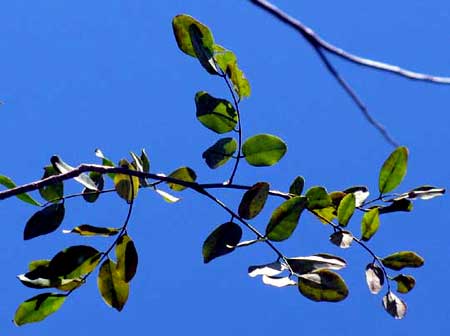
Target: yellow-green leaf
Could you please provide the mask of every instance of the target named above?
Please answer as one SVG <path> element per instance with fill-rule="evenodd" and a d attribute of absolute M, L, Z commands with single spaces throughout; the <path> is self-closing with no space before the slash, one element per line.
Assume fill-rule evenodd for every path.
<path fill-rule="evenodd" d="M 408 149 L 405 147 L 399 147 L 394 150 L 386 160 L 383 165 L 380 171 L 379 180 L 379 188 L 380 194 L 384 194 L 391 191 L 397 187 L 401 183 L 403 179 L 406 174 L 407 169 L 408 153 Z"/>
<path fill-rule="evenodd" d="M 16 196 L 16 197 L 24 202 L 37 206 L 41 206 L 41 204 L 35 200 L 29 195 L 25 193 L 24 193 Z M 17 186 L 16 185 L 10 178 L 6 176 L 0 175 L 0 184 L 4 186 L 9 189 L 15 188 Z"/>
<path fill-rule="evenodd" d="M 78 234 L 82 236 L 100 236 L 107 237 L 115 235 L 120 231 L 120 229 L 114 228 L 98 227 L 87 224 L 83 224 L 74 228 L 71 230 L 63 230 L 63 233 L 74 233 Z"/>
<path fill-rule="evenodd" d="M 414 277 L 409 275 L 408 275 L 401 274 L 396 276 L 393 280 L 396 281 L 397 285 L 397 292 L 402 293 L 407 293 L 413 289 L 415 285 L 416 281 Z"/>
<path fill-rule="evenodd" d="M 171 173 L 168 177 L 186 182 L 193 183 L 196 181 L 197 176 L 195 172 L 190 168 L 188 167 L 181 167 Z M 187 187 L 180 184 L 172 183 L 168 183 L 168 185 L 172 190 L 177 191 L 181 191 L 187 188 Z"/>
<path fill-rule="evenodd" d="M 44 293 L 33 297 L 27 300 L 20 305 L 17 310 L 15 314 L 14 321 L 16 325 L 20 326 L 29 323 L 42 321 L 51 314 L 57 311 L 61 307 L 65 300 L 67 296 L 61 294 L 51 293 Z"/>
<path fill-rule="evenodd" d="M 134 243 L 128 235 L 124 235 L 119 238 L 115 250 L 117 262 L 116 268 L 119 276 L 122 280 L 128 283 L 132 280 L 136 273 L 138 262 L 138 255 Z"/>
<path fill-rule="evenodd" d="M 338 208 L 337 215 L 339 223 L 342 226 L 347 226 L 347 225 L 353 214 L 355 210 L 355 197 L 353 193 L 350 193 L 345 196 L 341 201 Z"/>
<path fill-rule="evenodd" d="M 364 214 L 361 225 L 362 236 L 362 240 L 367 241 L 376 233 L 379 227 L 380 223 L 379 216 L 379 212 L 378 208 L 374 208 L 365 213 Z"/>
<path fill-rule="evenodd" d="M 251 137 L 247 139 L 244 143 L 242 147 L 242 151 L 245 158 L 248 163 L 253 166 L 271 166 L 277 163 L 285 154 L 287 150 L 287 146 L 284 141 L 280 138 L 276 136 L 268 134 L 260 134 Z"/>
<path fill-rule="evenodd" d="M 420 267 L 424 264 L 424 260 L 421 256 L 416 253 L 412 251 L 400 251 L 402 252 L 397 252 L 390 255 L 386 257 L 381 260 L 384 266 L 394 270 L 400 270 L 406 267 L 410 267 L 415 268 Z"/>
<path fill-rule="evenodd" d="M 127 301 L 129 293 L 129 284 L 124 281 L 119 275 L 116 269 L 116 265 L 111 259 L 106 259 L 102 264 L 100 268 L 97 280 L 97 284 L 101 295 L 106 304 L 116 309 L 116 310 L 121 311 Z"/>
<path fill-rule="evenodd" d="M 343 279 L 336 273 L 326 269 L 321 269 L 305 274 L 299 276 L 298 288 L 301 294 L 314 301 L 338 302 L 344 300 L 348 295 L 348 289 Z"/>
<path fill-rule="evenodd" d="M 115 188 L 119 196 L 124 199 L 129 203 L 136 198 L 139 190 L 139 178 L 134 176 L 130 176 L 125 174 L 115 174 L 114 178 L 114 182 Z M 120 167 L 132 170 L 134 170 L 131 164 L 130 164 L 125 160 L 121 160 L 119 164 Z"/>
<path fill-rule="evenodd" d="M 196 110 L 196 115 L 199 121 L 207 128 L 219 134 L 227 133 L 235 129 L 238 119 L 238 115 L 235 109 L 231 103 L 224 99 L 215 98 L 204 91 L 196 92 L 195 98 Z"/>

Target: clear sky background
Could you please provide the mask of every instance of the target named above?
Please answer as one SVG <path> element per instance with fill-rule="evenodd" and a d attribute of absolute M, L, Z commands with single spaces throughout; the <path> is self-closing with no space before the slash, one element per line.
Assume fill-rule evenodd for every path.
<path fill-rule="evenodd" d="M 202 182 L 226 181 L 232 165 L 211 172 L 201 158 L 202 152 L 219 138 L 195 120 L 194 93 L 201 90 L 229 99 L 228 93 L 220 78 L 208 75 L 195 60 L 178 51 L 171 29 L 172 16 L 185 12 L 210 26 L 217 42 L 233 50 L 252 87 L 252 96 L 241 104 L 244 137 L 264 132 L 281 136 L 290 146 L 282 162 L 271 168 L 253 168 L 242 162 L 235 182 L 250 185 L 258 181 L 269 181 L 274 189 L 286 190 L 295 176 L 304 175 L 308 186 L 323 185 L 330 191 L 364 183 L 376 194 L 379 167 L 392 149 L 367 122 L 319 61 L 312 49 L 299 35 L 247 1 L 123 1 L 111 0 L 66 2 L 17 0 L 4 2 L 0 12 L 0 100 L 2 155 L 0 173 L 11 177 L 20 184 L 41 178 L 42 168 L 56 152 L 68 163 L 98 162 L 93 150 L 99 148 L 114 161 L 146 147 L 152 163 L 152 171 L 169 173 L 184 164 L 193 168 Z M 140 335 L 213 334 L 217 336 L 258 334 L 373 335 L 449 335 L 449 212 L 448 195 L 427 202 L 417 201 L 413 212 L 383 216 L 380 230 L 369 245 L 381 256 L 400 250 L 415 250 L 427 260 L 423 268 L 410 270 L 417 280 L 416 289 L 403 297 L 410 307 L 405 320 L 396 321 L 381 308 L 382 295 L 372 296 L 365 285 L 364 268 L 371 258 L 357 246 L 343 251 L 327 242 L 331 230 L 305 214 L 290 242 L 279 246 L 287 255 L 300 256 L 323 252 L 344 256 L 350 265 L 342 272 L 351 291 L 348 299 L 338 304 L 315 303 L 300 296 L 296 288 L 275 289 L 247 276 L 247 266 L 273 261 L 274 256 L 264 245 L 242 249 L 204 266 L 201 254 L 202 241 L 217 226 L 229 220 L 229 216 L 203 197 L 187 190 L 178 204 L 168 205 L 153 192 L 140 193 L 129 229 L 141 256 L 137 277 L 132 281 L 129 301 L 121 314 L 105 305 L 99 295 L 94 277 L 68 299 L 61 309 L 42 323 L 16 328 L 11 321 L 18 304 L 38 293 L 22 286 L 14 276 L 26 271 L 29 260 L 49 258 L 68 245 L 91 244 L 103 250 L 109 242 L 102 238 L 83 238 L 58 232 L 26 242 L 22 241 L 23 226 L 36 209 L 15 199 L 0 202 L 2 231 L 0 261 L 2 269 L 0 316 L 1 335 Z M 275 4 L 302 20 L 329 41 L 358 54 L 424 72 L 450 76 L 450 2 L 442 0 L 381 1 L 279 1 Z M 370 108 L 371 113 L 387 127 L 396 140 L 410 148 L 410 164 L 400 192 L 425 184 L 448 187 L 450 178 L 448 148 L 450 141 L 449 87 L 416 82 L 352 65 L 332 57 L 333 61 Z M 120 226 L 126 214 L 126 203 L 111 194 L 92 206 L 78 199 L 66 202 L 65 230 L 83 223 L 101 226 Z M 254 224 L 263 231 L 271 213 L 281 200 L 271 200 Z M 239 203 L 242 192 L 215 190 L 215 194 L 234 207 Z M 67 192 L 79 190 L 79 185 L 73 182 L 66 185 Z M 359 234 L 358 218 L 349 227 Z"/>

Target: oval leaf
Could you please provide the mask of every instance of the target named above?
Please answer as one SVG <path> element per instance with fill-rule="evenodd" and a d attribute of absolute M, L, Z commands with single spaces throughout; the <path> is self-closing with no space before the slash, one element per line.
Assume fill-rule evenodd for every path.
<path fill-rule="evenodd" d="M 397 187 L 401 183 L 403 179 L 406 174 L 407 169 L 408 153 L 408 149 L 405 147 L 399 147 L 391 153 L 384 163 L 380 171 L 379 180 L 379 190 L 380 194 L 384 194 L 391 191 Z"/>
<path fill-rule="evenodd" d="M 270 185 L 265 182 L 259 182 L 252 186 L 249 190 L 245 192 L 239 206 L 238 212 L 241 217 L 245 219 L 251 219 L 255 217 L 260 213 L 264 206 L 268 196 L 269 192 Z"/>
<path fill-rule="evenodd" d="M 24 202 L 37 206 L 41 206 L 41 204 L 35 200 L 29 195 L 25 193 L 24 193 L 16 196 L 16 197 Z M 0 184 L 4 186 L 9 189 L 15 188 L 17 186 L 16 185 L 10 178 L 6 176 L 0 175 Z"/>
<path fill-rule="evenodd" d="M 366 281 L 369 289 L 372 294 L 378 294 L 382 288 L 384 283 L 384 274 L 382 269 L 378 266 L 372 263 L 371 263 L 366 266 L 365 277 L 366 275 Z"/>
<path fill-rule="evenodd" d="M 204 260 L 204 263 L 208 263 L 212 260 L 216 258 L 227 254 L 232 252 L 235 248 L 233 247 L 238 244 L 242 237 L 242 230 L 238 224 L 232 222 L 228 222 L 223 224 L 218 227 L 208 236 L 203 245 L 202 252 Z"/>
<path fill-rule="evenodd" d="M 214 97 L 203 91 L 196 93 L 195 97 L 196 109 L 196 115 L 199 121 L 207 128 L 219 134 L 227 133 L 235 129 L 238 119 L 238 115 L 235 109 L 231 103 L 224 99 L 219 99 Z"/>
<path fill-rule="evenodd" d="M 310 256 L 302 257 L 286 258 L 291 270 L 298 275 L 309 273 L 316 270 L 323 269 L 327 269 L 338 270 L 344 268 L 347 264 L 345 260 L 339 257 L 333 255 L 327 254 L 318 254 Z"/>
<path fill-rule="evenodd" d="M 381 260 L 384 266 L 394 270 L 400 270 L 406 267 L 416 268 L 421 267 L 424 263 L 424 259 L 420 256 L 414 252 L 410 251 L 400 251 L 402 252 L 397 252 L 386 257 Z"/>
<path fill-rule="evenodd" d="M 94 182 L 96 186 L 96 190 L 91 189 L 87 188 L 84 188 L 82 192 L 84 200 L 90 203 L 94 203 L 98 198 L 100 196 L 100 192 L 103 190 L 104 186 L 104 179 L 102 174 L 95 172 L 90 172 L 89 175 L 90 179 Z"/>
<path fill-rule="evenodd" d="M 340 225 L 345 227 L 348 223 L 352 216 L 355 210 L 355 206 L 356 202 L 355 195 L 352 193 L 345 195 L 344 197 L 339 204 L 338 208 L 337 213 L 338 220 Z"/>
<path fill-rule="evenodd" d="M 47 201 L 52 202 L 58 202 L 63 196 L 64 191 L 64 187 L 62 182 L 58 182 L 47 186 L 43 187 L 39 189 L 39 192 L 42 198 L 43 198 Z M 57 170 L 51 165 L 44 167 L 44 173 L 42 179 L 44 179 L 51 176 L 59 174 Z"/>
<path fill-rule="evenodd" d="M 331 198 L 325 188 L 318 186 L 310 188 L 305 195 L 307 199 L 308 203 L 307 207 L 311 210 L 320 209 L 326 208 L 332 206 L 332 202 Z"/>
<path fill-rule="evenodd" d="M 118 195 L 129 203 L 131 203 L 137 196 L 139 189 L 140 182 L 138 177 L 126 175 L 127 174 L 115 174 L 113 179 L 116 191 Z M 128 161 L 123 159 L 119 162 L 119 166 L 127 169 L 134 170 L 134 168 Z"/>
<path fill-rule="evenodd" d="M 116 235 L 120 230 L 121 229 L 113 228 L 98 227 L 87 224 L 83 224 L 74 228 L 71 230 L 63 230 L 63 233 L 74 233 L 78 234 L 82 236 L 100 236 L 107 237 Z"/>
<path fill-rule="evenodd" d="M 353 235 L 348 231 L 337 231 L 330 236 L 330 241 L 335 245 L 341 248 L 349 248 L 351 245 L 353 241 Z"/>
<path fill-rule="evenodd" d="M 190 31 L 190 27 L 195 26 L 199 32 L 198 36 L 201 44 L 204 49 L 208 49 L 210 53 L 212 53 L 214 44 L 214 40 L 211 32 L 208 27 L 195 19 L 191 16 L 185 14 L 181 14 L 174 17 L 172 24 L 173 31 L 176 39 L 177 44 L 180 50 L 189 55 L 193 57 L 197 57 L 196 51 L 192 41 L 192 37 Z"/>
<path fill-rule="evenodd" d="M 172 178 L 191 183 L 195 183 L 197 176 L 196 174 L 191 168 L 187 167 L 181 167 L 170 174 L 169 177 Z M 181 191 L 187 188 L 188 187 L 178 184 L 172 183 L 168 183 L 168 185 L 172 190 L 177 191 Z"/>
<path fill-rule="evenodd" d="M 213 56 L 212 46 L 204 43 L 203 38 L 203 32 L 194 24 L 189 25 L 189 33 L 193 48 L 197 58 L 206 71 L 211 74 L 215 75 L 219 74 L 214 61 Z"/>
<path fill-rule="evenodd" d="M 364 214 L 361 225 L 362 236 L 362 240 L 367 241 L 376 233 L 379 228 L 380 223 L 379 216 L 379 212 L 378 208 L 374 208 L 365 213 Z"/>
<path fill-rule="evenodd" d="M 58 204 L 53 204 L 48 206 L 32 215 L 32 216 L 27 222 L 25 227 L 23 236 L 24 240 L 28 240 L 36 237 L 50 233 L 56 230 L 61 224 L 64 218 L 65 212 L 65 208 L 63 203 Z"/>
<path fill-rule="evenodd" d="M 397 292 L 402 293 L 407 293 L 413 289 L 415 285 L 416 281 L 414 277 L 409 275 L 407 275 L 401 274 L 392 279 L 397 282 Z"/>
<path fill-rule="evenodd" d="M 406 303 L 399 298 L 393 293 L 389 291 L 383 298 L 382 303 L 385 310 L 392 316 L 396 319 L 401 319 L 405 316 L 407 311 L 407 307 Z"/>
<path fill-rule="evenodd" d="M 42 321 L 51 314 L 57 311 L 61 307 L 65 300 L 67 296 L 61 294 L 51 293 L 42 293 L 27 300 L 20 305 L 17 310 L 15 314 L 14 321 L 16 325 L 20 326 L 29 323 Z"/>
<path fill-rule="evenodd" d="M 314 301 L 336 302 L 344 300 L 348 295 L 348 289 L 343 279 L 336 273 L 325 269 L 317 270 L 311 273 L 304 274 L 299 276 L 298 288 L 301 294 Z"/>
<path fill-rule="evenodd" d="M 134 243 L 128 235 L 124 235 L 119 238 L 115 250 L 117 260 L 117 264 L 116 268 L 119 276 L 122 280 L 128 283 L 132 280 L 136 273 L 138 262 L 138 255 Z"/>
<path fill-rule="evenodd" d="M 93 270 L 99 261 L 100 257 L 100 253 L 93 247 L 84 245 L 75 245 L 58 252 L 51 260 L 48 266 L 49 274 L 54 278 L 59 277 L 72 278 L 76 278 Z"/>
<path fill-rule="evenodd" d="M 282 241 L 289 238 L 297 226 L 300 216 L 302 212 L 305 208 L 307 203 L 306 198 L 301 196 L 297 196 L 286 201 L 279 206 L 272 214 L 270 221 L 266 228 L 266 237 L 273 241 Z"/>
<path fill-rule="evenodd" d="M 97 284 L 101 295 L 105 303 L 119 311 L 121 311 L 127 301 L 129 293 L 129 284 L 123 281 L 116 269 L 116 264 L 112 260 L 108 259 L 102 263 L 100 268 L 97 280 Z"/>
<path fill-rule="evenodd" d="M 268 134 L 260 134 L 249 138 L 245 141 L 242 147 L 242 151 L 245 158 L 248 163 L 253 166 L 271 166 L 277 163 L 285 154 L 287 150 L 287 146 L 282 139 L 276 136 Z"/>
<path fill-rule="evenodd" d="M 215 169 L 225 164 L 233 155 L 237 149 L 237 143 L 235 139 L 231 138 L 223 138 L 218 141 L 212 146 L 207 149 L 202 155 L 202 157 L 205 161 L 209 168 Z"/>
<path fill-rule="evenodd" d="M 301 176 L 297 176 L 294 180 L 290 186 L 289 191 L 289 193 L 294 195 L 299 196 L 302 194 L 305 182 L 304 178 Z"/>

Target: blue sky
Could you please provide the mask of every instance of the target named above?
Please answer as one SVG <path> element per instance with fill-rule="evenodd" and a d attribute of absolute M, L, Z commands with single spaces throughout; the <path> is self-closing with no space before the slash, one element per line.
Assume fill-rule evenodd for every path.
<path fill-rule="evenodd" d="M 254 168 L 242 163 L 235 182 L 250 185 L 258 181 L 269 181 L 274 189 L 286 190 L 295 176 L 304 175 L 308 187 L 321 184 L 331 191 L 364 183 L 376 194 L 379 167 L 392 149 L 367 122 L 325 69 L 309 45 L 296 33 L 246 1 L 79 1 L 71 3 L 17 0 L 3 4 L 0 14 L 1 53 L 0 70 L 0 91 L 3 147 L 0 172 L 21 183 L 39 179 L 52 154 L 58 154 L 68 163 L 98 162 L 93 153 L 97 147 L 115 161 L 145 147 L 150 156 L 153 172 L 169 173 L 184 164 L 193 168 L 202 182 L 226 181 L 231 164 L 212 172 L 204 163 L 200 154 L 219 138 L 205 128 L 195 119 L 194 93 L 201 90 L 230 99 L 222 81 L 206 73 L 196 61 L 177 50 L 170 22 L 177 13 L 188 13 L 211 27 L 217 42 L 233 50 L 252 87 L 252 96 L 241 103 L 244 138 L 261 132 L 280 135 L 288 144 L 288 153 L 278 165 L 268 168 Z M 69 298 L 60 311 L 41 323 L 17 328 L 10 322 L 19 303 L 37 293 L 21 285 L 14 276 L 24 272 L 30 260 L 48 258 L 68 245 L 91 244 L 104 249 L 109 242 L 101 238 L 83 238 L 57 233 L 25 242 L 21 239 L 24 224 L 36 209 L 13 199 L 0 202 L 0 216 L 3 226 L 0 260 L 2 267 L 0 322 L 3 335 L 55 334 L 62 331 L 65 335 L 143 333 L 168 335 L 182 333 L 226 335 L 302 333 L 351 335 L 358 331 L 368 335 L 390 334 L 403 335 L 448 335 L 450 291 L 446 290 L 446 281 L 450 276 L 447 259 L 450 252 L 448 220 L 448 196 L 416 203 L 414 211 L 382 217 L 381 229 L 369 244 L 381 256 L 400 250 L 415 250 L 427 260 L 424 267 L 410 272 L 417 278 L 416 288 L 404 297 L 410 308 L 404 321 L 394 321 L 381 307 L 381 296 L 370 295 L 364 280 L 364 268 L 371 258 L 356 246 L 343 252 L 327 242 L 331 229 L 305 215 L 289 243 L 279 245 L 288 255 L 297 256 L 326 252 L 341 255 L 350 264 L 342 273 L 350 289 L 349 299 L 337 304 L 314 303 L 300 296 L 295 288 L 273 289 L 247 276 L 247 266 L 273 261 L 274 257 L 265 246 L 248 247 L 204 266 L 201 255 L 202 242 L 215 227 L 229 220 L 229 216 L 201 196 L 187 190 L 178 204 L 169 205 L 152 193 L 140 193 L 129 230 L 139 251 L 140 263 L 127 306 L 120 314 L 106 306 L 100 298 L 94 278 Z M 329 41 L 358 54 L 424 72 L 450 76 L 450 47 L 448 42 L 450 4 L 444 0 L 396 2 L 380 0 L 376 5 L 362 1 L 330 2 L 284 1 L 275 3 L 304 22 Z M 410 149 L 409 170 L 399 192 L 425 184 L 447 187 L 450 179 L 448 151 L 450 140 L 448 107 L 450 87 L 409 81 L 395 76 L 361 68 L 332 57 L 333 62 L 365 101 L 373 115 L 381 121 L 398 141 Z M 92 206 L 80 200 L 67 201 L 66 229 L 84 223 L 102 226 L 120 226 L 126 214 L 126 203 L 111 194 Z M 238 205 L 242 192 L 216 190 L 215 194 L 233 207 Z M 272 200 L 254 223 L 262 231 L 279 200 Z M 77 183 L 67 183 L 67 192 L 79 190 Z M 356 219 L 349 228 L 359 233 L 359 223 Z"/>

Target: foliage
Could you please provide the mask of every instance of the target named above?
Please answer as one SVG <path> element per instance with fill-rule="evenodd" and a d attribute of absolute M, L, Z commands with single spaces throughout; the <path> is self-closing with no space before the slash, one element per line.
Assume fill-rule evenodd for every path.
<path fill-rule="evenodd" d="M 412 211 L 412 201 L 419 199 L 425 200 L 444 194 L 444 189 L 426 185 L 404 192 L 388 194 L 400 186 L 407 172 L 408 152 L 407 147 L 398 147 L 387 158 L 379 170 L 378 196 L 369 200 L 369 189 L 365 186 L 352 186 L 346 189 L 330 192 L 323 186 L 313 186 L 304 191 L 305 179 L 299 175 L 292 181 L 288 192 L 270 190 L 270 182 L 260 181 L 248 186 L 233 183 L 239 165 L 243 160 L 253 167 L 272 166 L 281 160 L 287 152 L 287 145 L 280 137 L 270 134 L 258 134 L 242 140 L 240 101 L 251 96 L 250 84 L 238 64 L 236 54 L 216 43 L 209 28 L 192 17 L 182 14 L 173 18 L 173 29 L 177 44 L 181 51 L 197 59 L 206 72 L 223 80 L 230 92 L 231 100 L 214 97 L 205 91 L 198 91 L 194 97 L 197 119 L 206 128 L 218 134 L 233 133 L 205 149 L 202 156 L 210 170 L 222 167 L 229 162 L 233 162 L 229 179 L 222 187 L 244 191 L 238 209 L 234 211 L 207 190 L 213 185 L 197 182 L 197 173 L 185 165 L 166 175 L 151 173 L 149 157 L 143 149 L 140 156 L 130 152 L 130 160 L 122 159 L 116 165 L 99 150 L 95 152 L 103 165 L 88 164 L 72 167 L 57 156 L 52 157 L 42 179 L 24 188 L 19 187 L 8 177 L 0 175 L 0 183 L 9 189 L 0 193 L 0 199 L 15 196 L 29 204 L 41 207 L 26 223 L 24 233 L 25 241 L 49 234 L 57 229 L 63 223 L 67 199 L 81 196 L 86 202 L 95 203 L 99 196 L 112 190 L 103 188 L 109 181 L 113 186 L 113 191 L 128 204 L 127 217 L 121 227 L 100 227 L 84 224 L 63 232 L 86 236 L 98 236 L 113 240 L 105 252 L 88 245 L 76 245 L 67 247 L 48 260 L 31 261 L 27 272 L 18 276 L 21 283 L 33 289 L 54 289 L 57 293 L 41 293 L 23 302 L 17 310 L 14 319 L 17 325 L 41 321 L 59 309 L 67 298 L 86 283 L 91 274 L 98 268 L 97 283 L 100 294 L 106 304 L 119 311 L 126 305 L 130 290 L 130 284 L 138 268 L 138 252 L 132 239 L 128 234 L 128 223 L 139 191 L 149 190 L 157 193 L 170 204 L 180 199 L 164 189 L 164 182 L 173 193 L 190 189 L 206 197 L 223 208 L 232 218 L 212 231 L 203 244 L 203 261 L 208 263 L 237 249 L 263 243 L 274 252 L 274 258 L 262 265 L 250 266 L 248 272 L 251 277 L 261 276 L 264 283 L 278 288 L 296 286 L 300 294 L 313 301 L 337 302 L 345 299 L 350 293 L 343 277 L 335 272 L 347 266 L 346 261 L 338 256 L 322 253 L 305 256 L 286 256 L 278 243 L 290 239 L 297 228 L 302 214 L 312 216 L 332 230 L 329 242 L 343 249 L 358 245 L 369 254 L 369 263 L 364 270 L 369 291 L 377 295 L 385 287 L 386 292 L 381 301 L 386 311 L 398 320 L 406 315 L 406 303 L 392 292 L 391 283 L 396 282 L 398 293 L 405 294 L 414 288 L 415 280 L 411 275 L 401 274 L 391 275 L 388 271 L 423 266 L 424 259 L 413 251 L 396 252 L 383 258 L 377 256 L 367 244 L 379 231 L 382 215 L 394 212 Z M 273 210 L 263 234 L 247 221 L 255 220 L 264 208 L 269 197 L 281 198 L 282 202 Z M 73 179 L 83 186 L 83 190 L 77 195 L 64 195 L 64 181 Z M 356 220 L 358 211 L 362 216 L 360 235 L 347 229 Z M 25 192 L 38 190 L 44 201 L 42 205 Z M 241 241 L 244 227 L 252 232 L 256 237 L 248 241 Z"/>

